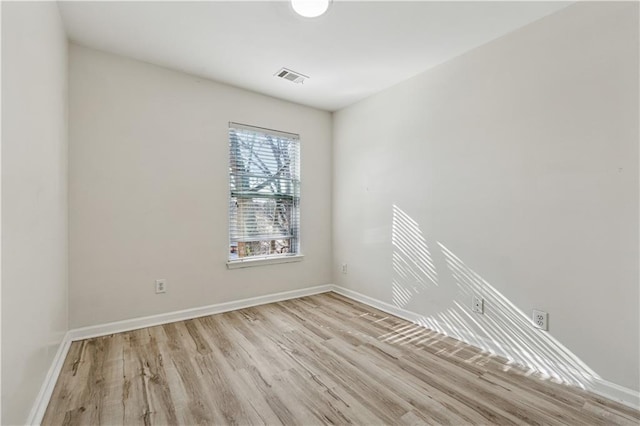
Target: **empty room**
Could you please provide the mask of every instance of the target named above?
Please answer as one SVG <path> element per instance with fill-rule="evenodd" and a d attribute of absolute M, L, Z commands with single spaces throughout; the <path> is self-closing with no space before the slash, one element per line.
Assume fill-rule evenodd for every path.
<path fill-rule="evenodd" d="M 640 425 L 640 3 L 636 1 L 406 1 L 285 0 L 277 1 L 1 1 L 1 425 L 343 425 Z"/>

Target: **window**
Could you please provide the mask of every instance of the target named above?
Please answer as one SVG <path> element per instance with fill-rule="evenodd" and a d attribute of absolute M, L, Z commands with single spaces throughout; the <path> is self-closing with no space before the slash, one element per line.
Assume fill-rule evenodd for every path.
<path fill-rule="evenodd" d="M 299 225 L 300 179 L 299 164 L 300 152 L 298 135 L 243 125 L 230 122 L 229 131 L 230 166 L 229 228 L 230 232 L 229 265 L 240 263 L 247 260 L 284 258 L 299 254 Z"/>

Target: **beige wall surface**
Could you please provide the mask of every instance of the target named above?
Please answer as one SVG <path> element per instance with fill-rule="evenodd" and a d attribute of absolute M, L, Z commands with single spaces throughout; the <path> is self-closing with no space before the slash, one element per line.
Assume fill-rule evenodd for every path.
<path fill-rule="evenodd" d="M 2 2 L 2 391 L 2 424 L 24 424 L 67 327 L 67 42 L 56 4 L 51 2 Z"/>
<path fill-rule="evenodd" d="M 590 387 L 599 377 L 638 391 L 639 368 L 638 129 L 638 3 L 580 2 L 334 114 L 333 264 L 348 263 L 348 274 L 333 273 L 335 283 L 422 315 L 426 325 L 470 340 L 481 346 L 499 346 L 513 358 L 562 380 Z M 529 320 L 533 308 L 549 312 L 549 332 L 533 329 Z M 472 294 L 486 298 L 485 315 L 473 314 L 470 309 Z"/>
<path fill-rule="evenodd" d="M 73 328 L 162 313 L 312 286 L 330 283 L 331 207 L 331 114 L 129 59 L 71 44 L 70 49 L 70 213 L 70 324 Z M 302 262 L 227 270 L 228 240 L 228 125 L 230 121 L 301 134 L 301 242 L 304 258 Z M 167 294 L 155 295 L 154 279 L 167 279 Z"/>

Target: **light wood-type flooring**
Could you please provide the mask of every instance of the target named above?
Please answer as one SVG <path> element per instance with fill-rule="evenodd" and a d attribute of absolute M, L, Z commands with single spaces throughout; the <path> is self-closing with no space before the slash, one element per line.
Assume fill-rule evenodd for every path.
<path fill-rule="evenodd" d="M 317 295 L 72 343 L 42 425 L 164 425 L 283 424 L 287 425 L 342 424 L 370 425 L 475 424 L 510 425 L 515 424 L 640 425 L 640 412 L 575 388 L 542 380 L 506 364 L 505 360 L 334 293 Z"/>

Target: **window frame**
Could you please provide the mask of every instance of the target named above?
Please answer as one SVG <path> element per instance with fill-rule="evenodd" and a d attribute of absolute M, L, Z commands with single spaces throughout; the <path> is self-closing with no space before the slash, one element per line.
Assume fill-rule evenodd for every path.
<path fill-rule="evenodd" d="M 227 217 L 228 221 L 227 262 L 228 269 L 233 269 L 301 261 L 305 257 L 302 253 L 300 217 L 301 213 L 301 174 L 300 170 L 301 156 L 301 142 L 298 134 L 235 122 L 229 122 L 227 131 L 228 153 L 228 208 Z M 232 223 L 238 220 L 232 217 L 232 202 L 238 198 L 233 195 L 234 189 L 232 181 L 233 177 L 233 161 L 232 130 L 244 130 L 268 136 L 292 140 L 297 144 L 295 162 L 297 177 L 295 183 L 297 190 L 292 196 L 291 214 L 295 216 L 294 225 L 296 230 L 291 233 L 292 237 L 290 241 L 295 240 L 295 252 L 270 254 L 262 254 L 245 257 L 231 258 L 231 249 L 235 241 L 232 235 Z M 252 199 L 270 198 L 268 195 L 264 197 L 256 196 Z"/>

